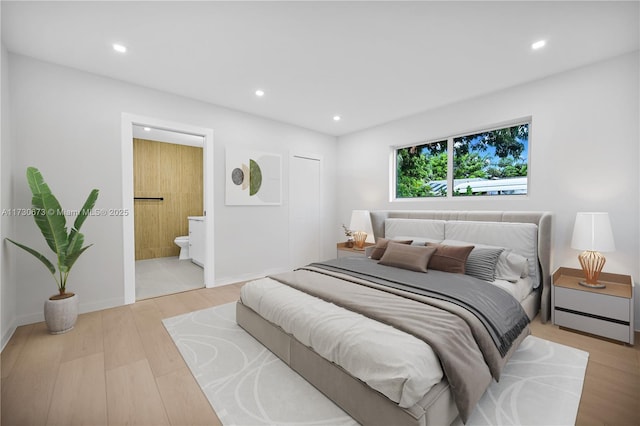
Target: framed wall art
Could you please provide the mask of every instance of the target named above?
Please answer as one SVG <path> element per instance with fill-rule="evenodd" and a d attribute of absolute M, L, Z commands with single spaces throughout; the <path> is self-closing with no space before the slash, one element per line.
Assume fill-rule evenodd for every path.
<path fill-rule="evenodd" d="M 225 201 L 226 205 L 281 205 L 282 179 L 281 155 L 241 149 L 227 148 L 226 153 L 226 184 Z"/>

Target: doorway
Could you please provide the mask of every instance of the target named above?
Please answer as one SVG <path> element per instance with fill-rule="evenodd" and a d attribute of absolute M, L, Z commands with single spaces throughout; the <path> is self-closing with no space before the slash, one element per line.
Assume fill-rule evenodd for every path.
<path fill-rule="evenodd" d="M 203 251 L 200 245 L 205 239 L 196 234 L 201 232 L 199 224 L 203 221 L 203 158 L 202 137 L 134 125 L 133 133 L 134 193 L 134 208 L 136 301 L 204 287 L 204 276 L 199 257 L 195 255 Z"/>
<path fill-rule="evenodd" d="M 204 271 L 204 287 L 214 287 L 214 232 L 213 161 L 213 130 L 155 118 L 139 116 L 123 113 L 121 121 L 122 125 L 121 138 L 122 149 L 123 195 L 123 208 L 129 214 L 123 217 L 124 301 L 125 305 L 136 302 L 135 229 L 134 209 L 133 148 L 134 131 L 136 127 L 153 129 L 169 133 L 175 133 L 198 138 L 199 142 L 192 145 L 202 147 L 203 181 L 203 193 L 204 209 L 202 219 L 203 230 L 200 234 L 203 238 L 202 264 Z M 174 139 L 167 142 L 175 143 Z"/>
<path fill-rule="evenodd" d="M 322 260 L 321 258 L 322 236 L 320 223 L 321 201 L 321 159 L 314 156 L 292 155 L 290 162 L 290 216 L 291 220 L 290 231 L 290 258 L 292 269 Z"/>

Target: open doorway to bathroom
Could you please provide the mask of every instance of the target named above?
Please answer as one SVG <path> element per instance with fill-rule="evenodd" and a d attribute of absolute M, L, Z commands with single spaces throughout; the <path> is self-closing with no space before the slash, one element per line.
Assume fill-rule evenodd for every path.
<path fill-rule="evenodd" d="M 133 125 L 134 224 L 136 300 L 140 300 L 204 287 L 203 254 L 203 210 L 203 137 L 144 126 Z"/>
<path fill-rule="evenodd" d="M 125 211 L 131 213 L 122 217 L 123 259 L 123 295 L 125 304 L 130 304 L 136 302 L 136 292 L 135 241 L 134 210 L 133 153 L 134 126 L 145 127 L 189 135 L 198 136 L 198 142 L 193 145 L 202 147 L 203 155 L 203 178 L 204 218 L 202 222 L 203 230 L 202 235 L 204 251 L 202 255 L 204 274 L 204 287 L 210 288 L 215 286 L 215 266 L 214 221 L 215 204 L 214 189 L 214 138 L 213 129 L 154 117 L 136 115 L 123 112 L 121 118 L 122 177 L 122 204 Z"/>

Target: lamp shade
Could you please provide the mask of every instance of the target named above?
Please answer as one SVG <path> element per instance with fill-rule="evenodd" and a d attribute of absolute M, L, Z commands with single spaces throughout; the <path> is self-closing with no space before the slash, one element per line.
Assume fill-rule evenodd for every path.
<path fill-rule="evenodd" d="M 571 247 L 575 249 L 582 250 L 605 252 L 615 251 L 615 246 L 608 213 L 604 212 L 577 212 L 575 221 Z"/>
<path fill-rule="evenodd" d="M 349 229 L 354 232 L 363 231 L 367 233 L 366 242 L 375 243 L 375 239 L 372 227 L 371 219 L 370 214 L 368 210 L 353 210 L 352 212 L 350 224 Z"/>

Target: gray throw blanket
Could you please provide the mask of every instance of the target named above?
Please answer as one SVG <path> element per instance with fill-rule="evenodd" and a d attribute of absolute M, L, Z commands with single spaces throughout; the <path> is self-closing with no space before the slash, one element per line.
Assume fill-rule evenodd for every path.
<path fill-rule="evenodd" d="M 271 278 L 307 293 L 389 325 L 420 338 L 430 345 L 440 360 L 461 418 L 465 422 L 493 378 L 498 379 L 502 368 L 520 343 L 529 333 L 528 327 L 524 328 L 504 358 L 498 351 L 490 334 L 482 323 L 469 311 L 451 302 L 410 292 L 316 266 L 310 265 L 300 270 L 276 275 Z"/>
<path fill-rule="evenodd" d="M 381 265 L 375 261 L 354 257 L 347 257 L 309 265 L 324 269 L 341 272 L 348 275 L 373 281 L 379 284 L 451 302 L 463 307 L 470 311 L 485 325 L 501 355 L 505 356 L 514 341 L 528 324 L 529 319 L 521 305 L 509 294 L 500 288 L 468 275 L 448 273 L 434 270 L 425 273 Z"/>

